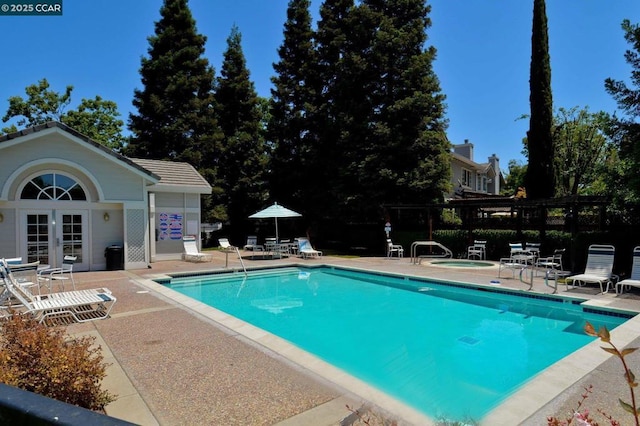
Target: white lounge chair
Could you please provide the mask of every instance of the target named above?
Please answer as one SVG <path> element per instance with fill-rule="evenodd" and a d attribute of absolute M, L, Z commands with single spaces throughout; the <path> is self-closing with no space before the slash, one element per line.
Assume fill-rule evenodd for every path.
<path fill-rule="evenodd" d="M 184 261 L 201 262 L 212 261 L 213 255 L 211 254 L 200 252 L 197 245 L 197 241 L 195 237 L 191 236 L 183 236 L 183 242 L 185 253 L 183 253 L 182 257 Z"/>
<path fill-rule="evenodd" d="M 315 258 L 319 257 L 323 255 L 322 251 L 319 251 L 313 248 L 309 240 L 304 238 L 298 238 L 298 252 L 304 259 L 309 258 Z"/>
<path fill-rule="evenodd" d="M 235 251 L 236 248 L 230 244 L 228 238 L 220 238 L 218 241 L 221 248 L 226 251 L 226 250 Z"/>
<path fill-rule="evenodd" d="M 632 271 L 630 277 L 618 282 L 615 287 L 617 295 L 621 294 L 625 291 L 627 291 L 632 287 L 640 287 L 640 246 L 634 247 L 633 254 Z"/>
<path fill-rule="evenodd" d="M 404 257 L 404 250 L 402 245 L 397 244 L 393 244 L 392 240 L 391 239 L 387 239 L 387 257 L 393 257 L 394 252 L 398 258 L 400 258 Z"/>
<path fill-rule="evenodd" d="M 584 273 L 567 277 L 565 282 L 568 291 L 570 283 L 575 289 L 575 286 L 584 286 L 588 283 L 597 283 L 600 287 L 601 293 L 606 293 L 617 278 L 612 272 L 613 268 L 615 252 L 615 247 L 608 245 L 590 245 L 588 251 L 587 262 Z"/>
<path fill-rule="evenodd" d="M 31 314 L 37 321 L 54 324 L 78 322 L 84 322 L 108 318 L 111 310 L 116 302 L 115 298 L 108 289 L 92 289 L 76 291 L 60 292 L 44 295 L 33 295 L 28 287 L 20 284 L 12 274 L 5 261 L 0 259 L 0 277 L 5 289 L 16 303 L 11 306 L 14 311 Z"/>

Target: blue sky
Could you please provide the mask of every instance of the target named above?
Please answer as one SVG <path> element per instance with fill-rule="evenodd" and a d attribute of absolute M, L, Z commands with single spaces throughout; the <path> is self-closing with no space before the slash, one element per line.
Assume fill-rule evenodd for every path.
<path fill-rule="evenodd" d="M 461 143 L 467 138 L 475 145 L 475 161 L 484 162 L 493 153 L 497 154 L 505 171 L 511 158 L 523 162 L 521 142 L 528 128 L 528 120 L 517 119 L 529 111 L 529 77 L 532 0 L 430 0 L 432 25 L 428 32 L 428 45 L 436 46 L 438 53 L 434 68 L 447 99 L 448 137 L 452 143 Z M 63 92 L 67 85 L 73 85 L 72 108 L 83 98 L 92 98 L 97 95 L 117 103 L 125 123 L 130 112 L 134 112 L 131 102 L 134 88 L 141 88 L 139 70 L 141 57 L 147 55 L 147 37 L 153 34 L 163 0 L 63 0 L 63 16 L 0 16 L 0 37 L 3 41 L 2 60 L 0 67 L 0 117 L 7 112 L 9 96 L 18 95 L 25 97 L 24 88 L 46 77 L 55 91 Z M 588 107 L 592 111 L 616 111 L 615 101 L 604 91 L 604 80 L 608 77 L 628 81 L 631 70 L 624 60 L 624 51 L 630 47 L 624 39 L 620 24 L 626 17 L 634 23 L 640 23 L 640 3 L 636 0 L 547 0 L 554 107 Z M 242 34 L 242 46 L 258 95 L 270 96 L 272 64 L 278 60 L 277 49 L 281 44 L 288 0 L 189 0 L 190 6 L 199 32 L 207 36 L 206 55 L 218 75 L 231 27 L 236 24 Z M 312 0 L 311 13 L 316 17 L 322 0 Z"/>

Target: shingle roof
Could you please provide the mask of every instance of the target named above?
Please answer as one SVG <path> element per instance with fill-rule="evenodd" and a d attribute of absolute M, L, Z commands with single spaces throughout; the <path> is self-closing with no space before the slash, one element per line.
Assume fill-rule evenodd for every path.
<path fill-rule="evenodd" d="M 211 187 L 207 181 L 200 175 L 194 167 L 187 163 L 181 162 L 154 160 L 131 158 L 130 160 L 139 166 L 147 170 L 160 177 L 159 185 L 186 186 L 191 186 L 200 187 L 204 189 L 210 189 Z"/>

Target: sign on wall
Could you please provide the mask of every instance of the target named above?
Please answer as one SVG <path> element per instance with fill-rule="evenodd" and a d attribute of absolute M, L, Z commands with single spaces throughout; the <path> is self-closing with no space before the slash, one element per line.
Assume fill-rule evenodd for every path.
<path fill-rule="evenodd" d="M 163 213 L 165 212 L 159 214 L 159 232 L 158 239 L 162 241 L 165 240 L 181 240 L 183 236 L 183 217 L 181 214 L 173 213 Z"/>

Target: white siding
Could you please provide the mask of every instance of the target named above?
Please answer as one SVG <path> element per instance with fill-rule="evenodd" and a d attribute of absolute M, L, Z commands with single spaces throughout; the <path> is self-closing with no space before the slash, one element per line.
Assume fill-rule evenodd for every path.
<path fill-rule="evenodd" d="M 2 222 L 0 222 L 0 258 L 9 258 L 18 256 L 17 250 L 17 244 L 15 235 L 16 221 L 15 209 L 3 208 L 2 207 L 0 202 L 0 214 L 2 214 L 3 218 Z"/>
<path fill-rule="evenodd" d="M 13 173 L 24 165 L 31 162 L 36 158 L 53 160 L 57 159 L 65 163 L 75 163 L 90 171 L 92 176 L 100 182 L 105 201 L 116 200 L 143 200 L 143 180 L 139 175 L 120 165 L 112 158 L 108 158 L 59 134 L 52 134 L 47 136 L 30 140 L 15 146 L 11 146 L 3 149 L 0 162 L 0 181 L 4 181 Z M 70 170 L 69 166 L 63 165 L 57 168 L 74 174 L 91 190 L 92 198 L 97 196 L 93 185 L 88 178 L 77 169 Z M 56 167 L 55 164 L 51 165 L 42 164 L 25 171 L 22 176 L 41 170 L 50 170 Z"/>

